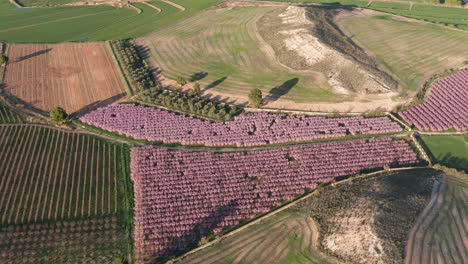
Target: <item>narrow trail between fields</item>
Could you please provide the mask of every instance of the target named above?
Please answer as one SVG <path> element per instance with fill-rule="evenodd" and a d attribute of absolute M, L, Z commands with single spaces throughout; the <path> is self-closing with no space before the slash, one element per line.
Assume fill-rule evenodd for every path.
<path fill-rule="evenodd" d="M 161 11 L 163 10 L 158 7 L 148 2 L 140 2 L 148 6 L 149 7 L 150 7 L 158 11 L 158 13 L 163 12 Z"/>
<path fill-rule="evenodd" d="M 9 0 L 9 2 L 19 8 L 23 8 L 23 6 L 19 4 L 19 3 L 14 0 Z"/>
<path fill-rule="evenodd" d="M 186 9 L 186 8 L 180 5 L 175 3 L 168 0 L 159 0 L 174 7 L 182 11 L 185 11 Z"/>

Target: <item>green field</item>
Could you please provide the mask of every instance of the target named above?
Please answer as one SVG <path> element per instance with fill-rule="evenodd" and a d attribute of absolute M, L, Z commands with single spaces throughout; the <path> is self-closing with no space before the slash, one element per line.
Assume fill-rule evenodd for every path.
<path fill-rule="evenodd" d="M 30 259 L 30 263 L 62 263 L 66 262 L 109 263 L 118 258 L 125 258 L 131 253 L 129 231 L 131 219 L 132 191 L 129 183 L 128 168 L 129 150 L 125 145 L 106 141 L 96 137 L 83 134 L 58 130 L 40 126 L 22 125 L 0 125 L 0 175 L 2 175 L 0 182 L 0 253 L 3 263 L 14 263 L 15 258 Z"/>
<path fill-rule="evenodd" d="M 222 0 L 212 0 L 194 1 L 184 0 L 172 1 L 186 7 L 185 12 L 160 1 L 150 2 L 162 10 L 161 12 L 142 3 L 135 3 L 133 8 L 116 8 L 108 6 L 90 6 L 20 9 L 15 8 L 5 0 L 0 0 L 0 40 L 8 42 L 42 42 L 91 41 L 121 38 L 134 38 L 164 27 L 217 3 Z"/>
<path fill-rule="evenodd" d="M 195 75 L 199 74 L 203 76 L 198 80 L 206 94 L 212 92 L 219 92 L 228 97 L 232 95 L 246 98 L 247 95 L 252 88 L 260 88 L 265 95 L 281 89 L 276 88 L 298 80 L 281 98 L 298 102 L 330 101 L 343 99 L 331 91 L 330 87 L 326 80 L 318 80 L 309 73 L 295 72 L 288 69 L 267 55 L 261 48 L 262 42 L 256 34 L 256 21 L 266 13 L 274 9 L 274 7 L 247 7 L 240 8 L 206 11 L 176 24 L 148 35 L 144 42 L 150 48 L 151 56 L 149 60 L 152 65 L 161 69 L 164 76 L 175 80 L 179 75 L 189 80 Z"/>
<path fill-rule="evenodd" d="M 468 172 L 468 136 L 464 135 L 460 135 L 458 136 L 423 136 L 422 138 L 430 153 L 435 160 L 434 163 L 438 163 L 445 166 Z"/>
<path fill-rule="evenodd" d="M 17 0 L 17 2 L 23 6 L 27 7 L 36 6 L 49 6 L 62 5 L 71 3 L 75 2 L 79 2 L 82 0 Z"/>
<path fill-rule="evenodd" d="M 0 124 L 7 124 L 22 123 L 24 119 L 21 114 L 13 110 L 6 105 L 0 101 Z"/>
<path fill-rule="evenodd" d="M 400 83 L 405 90 L 414 91 L 422 87 L 423 83 L 432 75 L 443 71 L 450 68 L 456 68 L 463 64 L 468 58 L 468 53 L 466 49 L 466 43 L 468 43 L 468 34 L 457 30 L 449 30 L 436 25 L 423 23 L 403 21 L 391 16 L 369 16 L 365 17 L 353 17 L 341 20 L 339 23 L 346 33 L 362 46 L 375 55 L 377 59 Z"/>

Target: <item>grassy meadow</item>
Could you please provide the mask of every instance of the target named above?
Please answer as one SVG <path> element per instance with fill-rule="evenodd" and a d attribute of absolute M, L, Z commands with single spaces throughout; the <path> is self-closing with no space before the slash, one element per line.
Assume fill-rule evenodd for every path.
<path fill-rule="evenodd" d="M 74 41 L 87 41 L 106 40 L 120 38 L 134 38 L 164 27 L 208 7 L 221 2 L 221 0 L 207 0 L 199 1 L 179 0 L 174 2 L 185 7 L 185 12 L 161 1 L 154 1 L 150 3 L 161 9 L 161 12 L 147 5 L 140 3 L 133 4 L 133 8 L 116 8 L 108 6 L 86 6 L 42 8 L 16 8 L 6 0 L 0 0 L 0 40 L 8 42 L 37 42 L 48 43 Z"/>
<path fill-rule="evenodd" d="M 423 136 L 422 138 L 430 153 L 435 160 L 434 162 L 449 167 L 468 172 L 468 136 L 464 135 L 460 135 L 456 136 Z"/>
<path fill-rule="evenodd" d="M 422 87 L 423 83 L 432 75 L 443 71 L 450 68 L 455 68 L 463 64 L 468 58 L 468 53 L 466 49 L 466 44 L 468 41 L 468 34 L 457 30 L 451 30 L 432 24 L 406 21 L 395 17 L 383 15 L 379 16 L 353 17 L 342 19 L 339 23 L 346 33 L 355 41 L 373 54 L 377 59 L 400 83 L 404 89 L 413 92 Z"/>
<path fill-rule="evenodd" d="M 173 25 L 148 35 L 145 39 L 146 44 L 149 48 L 151 56 L 149 62 L 160 69 L 165 77 L 176 79 L 179 75 L 190 81 L 195 76 L 205 93 L 219 92 L 225 95 L 246 96 L 252 88 L 260 88 L 265 95 L 271 92 L 273 88 L 294 83 L 288 91 L 281 98 L 296 102 L 331 101 L 341 99 L 333 93 L 326 81 L 319 81 L 306 73 L 291 71 L 269 56 L 262 49 L 263 43 L 256 34 L 256 21 L 267 12 L 271 11 L 275 7 L 249 7 L 207 11 L 196 15 Z"/>

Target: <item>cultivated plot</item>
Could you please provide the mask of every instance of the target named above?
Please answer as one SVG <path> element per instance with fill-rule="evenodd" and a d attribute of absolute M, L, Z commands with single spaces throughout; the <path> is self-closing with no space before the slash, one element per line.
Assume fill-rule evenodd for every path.
<path fill-rule="evenodd" d="M 438 163 L 445 166 L 468 172 L 468 135 L 451 135 L 453 136 L 445 135 L 432 135 L 430 136 L 423 136 L 422 138 L 428 149 L 429 154 L 431 155 L 434 160 L 434 163 Z"/>
<path fill-rule="evenodd" d="M 80 262 L 95 263 L 99 258 L 104 263 L 109 263 L 118 258 L 124 257 L 129 253 L 127 235 L 129 207 L 127 197 L 130 192 L 126 184 L 126 162 L 128 153 L 126 147 L 120 144 L 110 143 L 92 136 L 32 125 L 1 125 L 0 131 L 0 254 L 3 263 L 14 263 L 19 258 L 35 263 L 49 263 Z"/>
<path fill-rule="evenodd" d="M 10 45 L 8 51 L 9 60 L 5 74 L 5 91 L 38 109 L 49 111 L 58 105 L 70 113 L 73 113 L 113 102 L 125 95 L 123 84 L 115 63 L 112 59 L 110 52 L 105 43 L 67 43 L 58 45 L 40 44 L 18 44 Z"/>
<path fill-rule="evenodd" d="M 399 81 L 403 88 L 411 93 L 421 88 L 424 82 L 434 74 L 442 72 L 447 69 L 460 67 L 468 58 L 466 47 L 468 40 L 468 34 L 462 31 L 444 28 L 440 26 L 413 20 L 408 20 L 404 18 L 365 12 L 358 12 L 339 21 L 340 26 L 344 29 L 346 33 L 370 52 L 375 55 L 378 61 Z"/>
<path fill-rule="evenodd" d="M 7 105 L 1 102 L 0 103 L 0 124 L 4 124 L 21 123 L 23 122 L 23 118 L 21 114 L 8 107 Z"/>
<path fill-rule="evenodd" d="M 462 263 L 468 259 L 468 244 L 467 239 L 468 229 L 466 223 L 468 216 L 468 212 L 466 206 L 468 202 L 468 177 L 457 177 L 446 175 L 434 193 L 430 203 L 418 218 L 410 233 L 406 253 L 405 263 L 409 264 L 438 263 Z"/>

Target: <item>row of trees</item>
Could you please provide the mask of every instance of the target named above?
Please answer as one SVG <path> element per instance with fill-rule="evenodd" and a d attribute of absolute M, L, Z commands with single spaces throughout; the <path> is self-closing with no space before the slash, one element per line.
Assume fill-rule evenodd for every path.
<path fill-rule="evenodd" d="M 230 106 L 226 104 L 215 102 L 199 97 L 195 94 L 186 94 L 164 90 L 154 87 L 144 91 L 140 94 L 140 98 L 144 101 L 148 102 L 168 108 L 195 115 L 206 117 L 220 121 L 231 120 L 236 115 L 241 114 L 242 109 L 235 106 Z"/>
<path fill-rule="evenodd" d="M 131 86 L 135 91 L 135 92 L 139 92 L 154 86 L 155 84 L 151 77 L 151 73 L 149 68 L 144 62 L 142 58 L 139 54 L 137 49 L 133 42 L 129 40 L 113 40 L 110 42 L 123 69 L 125 75 Z"/>

